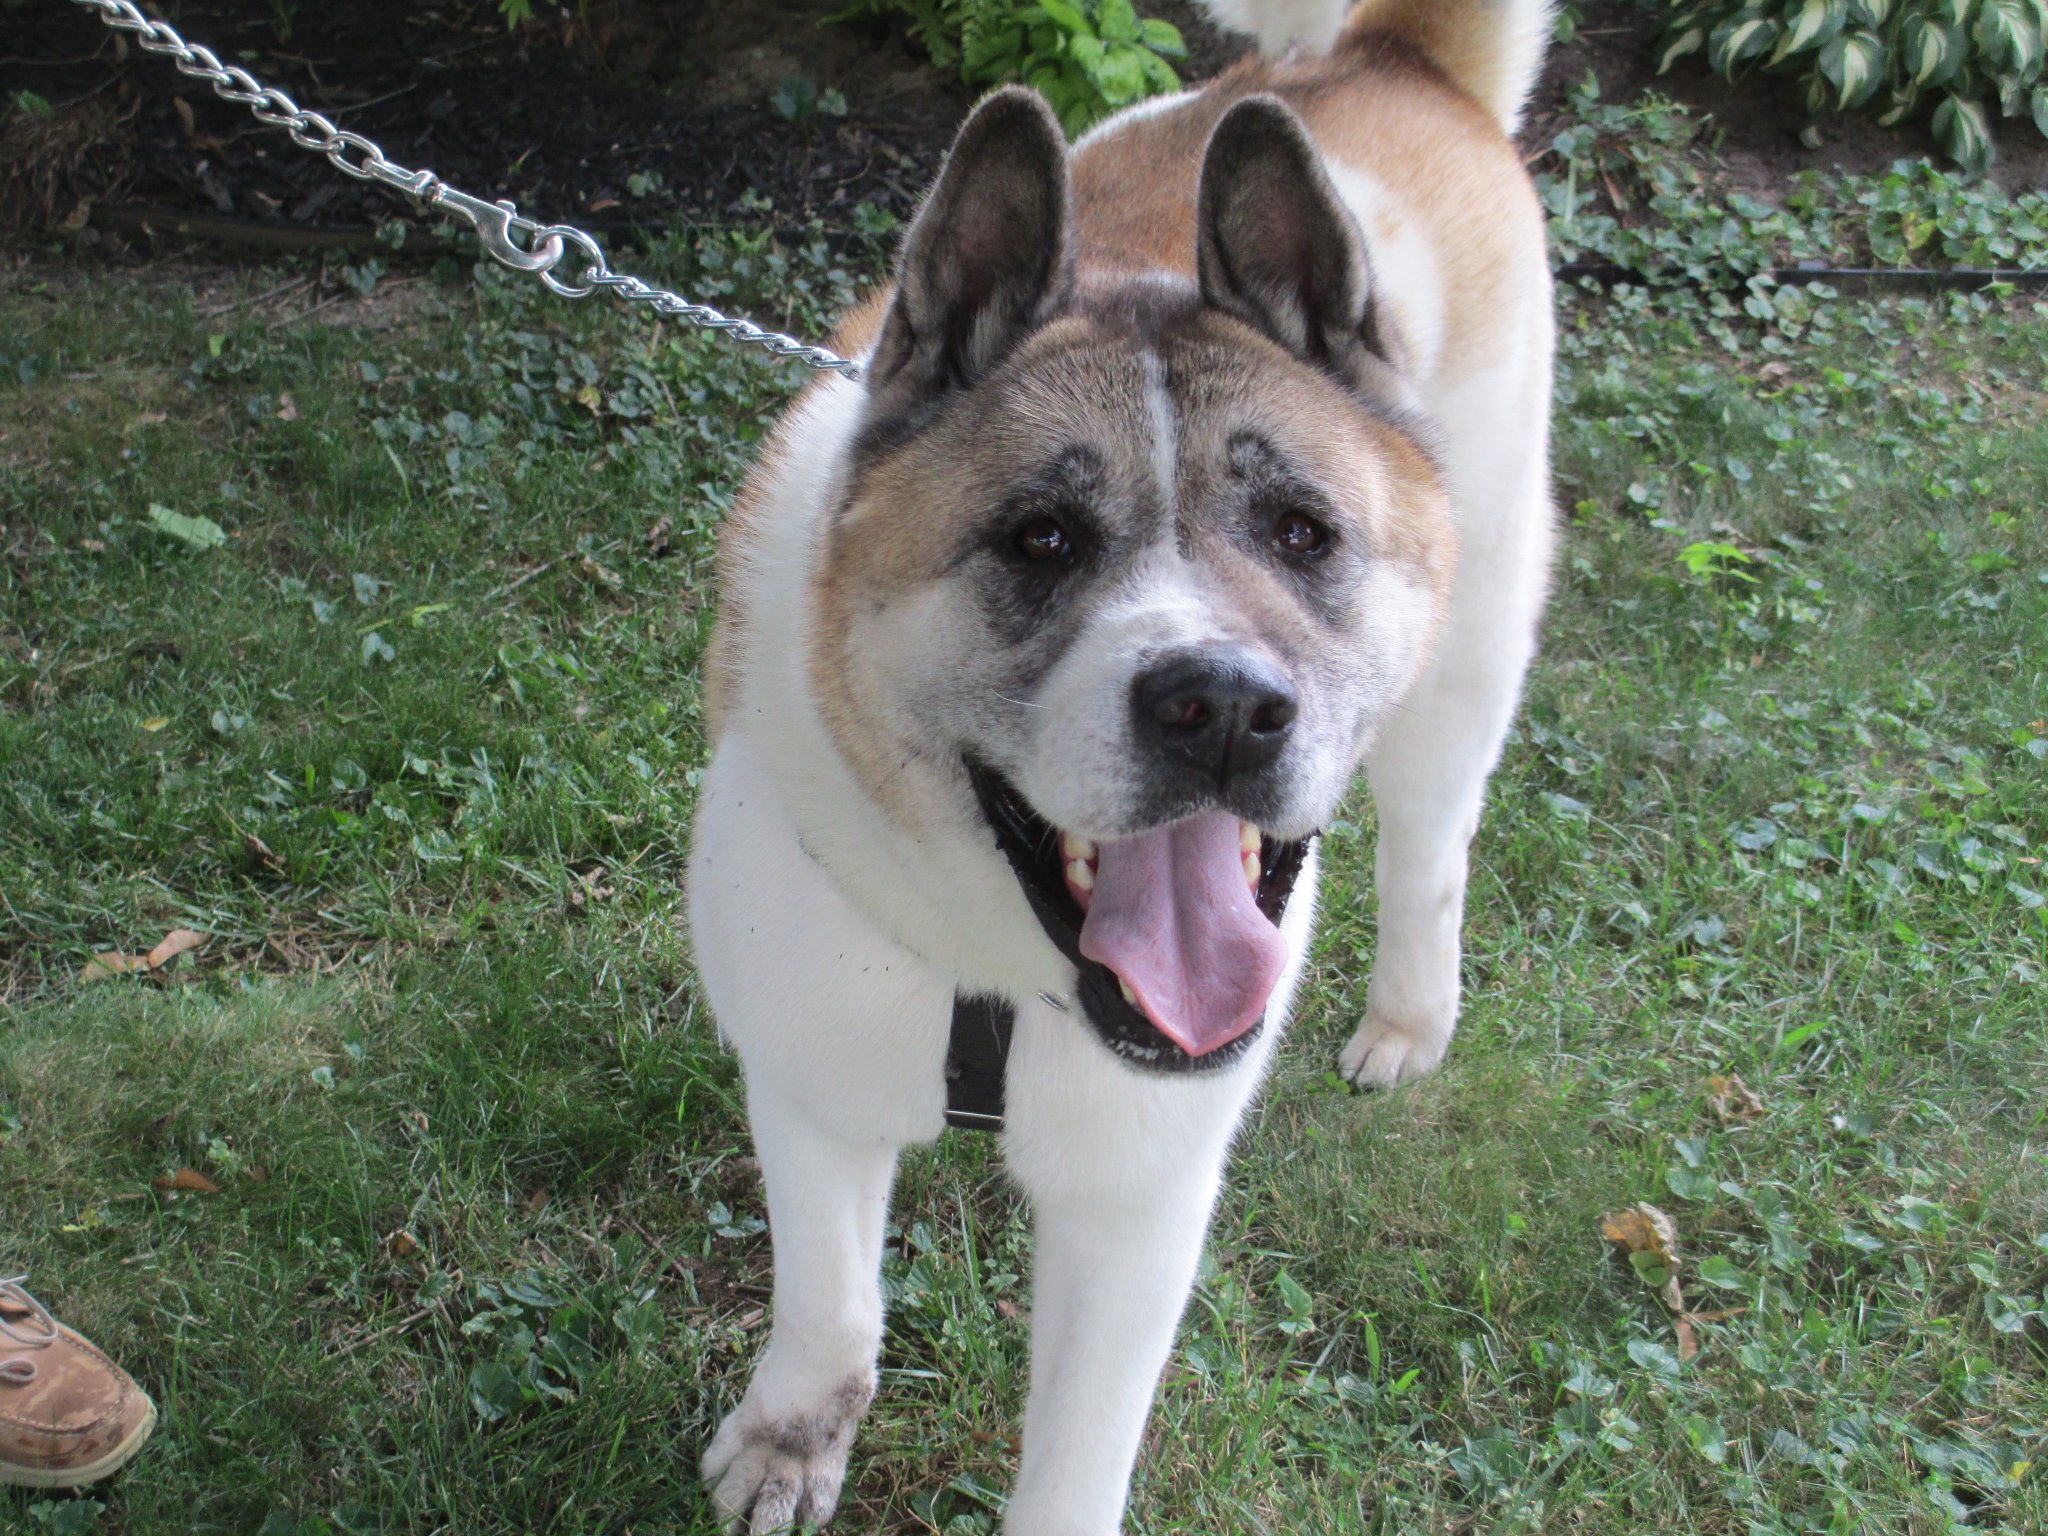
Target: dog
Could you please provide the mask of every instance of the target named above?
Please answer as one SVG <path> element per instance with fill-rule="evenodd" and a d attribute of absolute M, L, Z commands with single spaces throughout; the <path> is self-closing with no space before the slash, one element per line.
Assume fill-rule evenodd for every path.
<path fill-rule="evenodd" d="M 1454 1030 L 1468 845 L 1535 646 L 1554 540 L 1547 443 L 1554 326 L 1541 209 L 1511 138 L 1551 31 L 1544 0 L 1205 0 L 1220 22 L 1256 35 L 1260 51 L 1202 89 L 1140 104 L 1069 145 L 1043 101 L 1021 87 L 997 90 L 974 109 L 906 236 L 892 286 L 846 318 L 834 344 L 865 372 L 813 382 L 780 420 L 722 539 L 721 614 L 705 666 L 711 749 L 694 825 L 687 907 L 705 997 L 741 1061 L 775 1249 L 772 1333 L 746 1391 L 705 1452 L 701 1470 L 727 1529 L 764 1532 L 829 1518 L 877 1375 L 884 1224 L 898 1150 L 939 1135 L 964 1077 L 997 1078 L 1004 1160 L 1034 1209 L 1032 1366 L 1008 1536 L 1101 1536 L 1118 1531 L 1149 1406 L 1194 1275 L 1229 1145 L 1280 1036 L 1312 936 L 1318 834 L 1363 767 L 1377 805 L 1377 952 L 1362 1019 L 1339 1061 L 1352 1083 L 1391 1086 L 1434 1069 Z"/>

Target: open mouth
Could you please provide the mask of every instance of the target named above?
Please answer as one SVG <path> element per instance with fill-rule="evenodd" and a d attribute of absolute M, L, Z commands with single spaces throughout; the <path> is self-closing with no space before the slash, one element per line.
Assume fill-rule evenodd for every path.
<path fill-rule="evenodd" d="M 1131 838 L 1098 844 L 1052 826 L 996 771 L 971 761 L 966 765 L 979 803 L 1044 932 L 1079 972 L 1078 997 L 1091 1024 L 1112 1051 L 1134 1064 L 1160 1070 L 1207 1070 L 1230 1064 L 1255 1040 L 1285 958 L 1277 928 L 1306 857 L 1311 839 L 1277 840 L 1227 812 L 1209 812 Z"/>

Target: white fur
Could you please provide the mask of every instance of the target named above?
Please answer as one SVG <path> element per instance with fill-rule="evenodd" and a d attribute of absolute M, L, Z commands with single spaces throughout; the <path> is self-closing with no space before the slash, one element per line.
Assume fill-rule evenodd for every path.
<path fill-rule="evenodd" d="M 720 1026 L 741 1054 L 775 1242 L 774 1332 L 745 1395 L 706 1452 L 703 1469 L 732 1528 L 766 1531 L 829 1514 L 873 1376 L 883 1326 L 878 1264 L 889 1187 L 899 1148 L 939 1134 L 950 1008 L 956 987 L 998 990 L 1018 1003 L 1003 1154 L 1036 1212 L 1032 1370 L 1020 1472 L 1004 1524 L 1006 1536 L 1114 1536 L 1151 1399 L 1189 1289 L 1230 1142 L 1278 1041 L 1308 952 L 1316 879 L 1312 857 L 1281 925 L 1289 959 L 1259 1039 L 1239 1062 L 1206 1077 L 1139 1075 L 1103 1049 L 1066 993 L 1073 972 L 1049 946 L 972 803 L 933 803 L 918 836 L 894 831 L 835 748 L 810 690 L 808 597 L 862 398 L 858 386 L 835 379 L 808 394 L 757 519 L 758 541 L 729 598 L 742 666 L 722 737 L 703 780 L 690 872 L 689 909 L 699 970 Z M 1552 321 L 1541 249 L 1502 282 L 1521 323 L 1507 352 L 1467 378 L 1440 377 L 1445 298 L 1437 256 L 1386 190 L 1358 168 L 1331 164 L 1332 178 L 1372 243 L 1375 279 L 1398 316 L 1418 397 L 1435 421 L 1465 552 L 1447 626 L 1429 669 L 1373 745 L 1367 766 L 1379 809 L 1380 935 L 1366 1018 L 1341 1060 L 1354 1081 L 1390 1084 L 1435 1066 L 1455 1024 L 1466 851 L 1533 645 L 1549 559 L 1547 421 Z M 1104 606 L 1040 695 L 1068 726 L 1063 747 L 1025 765 L 1018 779 L 1041 813 L 1079 832 L 1116 825 L 1123 808 L 1096 800 L 1106 776 L 1077 767 L 1126 727 L 1088 712 L 1116 695 L 1138 650 L 1213 637 L 1217 607 L 1196 565 L 1160 554 Z M 1340 5 L 1212 0 L 1261 35 L 1328 41 Z M 935 616 L 909 605 L 856 642 L 943 668 L 947 638 Z M 1416 597 L 1392 578 L 1376 593 L 1386 676 L 1412 676 Z M 1171 404 L 1148 388 L 1159 476 L 1170 480 L 1175 447 Z"/>
<path fill-rule="evenodd" d="M 1421 233 L 1419 225 L 1377 179 L 1363 170 L 1326 159 L 1324 165 L 1333 185 L 1357 222 L 1369 249 L 1374 296 L 1390 313 L 1394 330 L 1405 350 L 1403 372 L 1416 381 L 1433 380 L 1437 372 L 1446 327 L 1440 258 Z"/>
<path fill-rule="evenodd" d="M 1437 426 L 1462 552 L 1447 622 L 1428 671 L 1383 728 L 1367 763 L 1380 825 L 1376 859 L 1379 925 L 1366 1016 L 1340 1056 L 1340 1071 L 1354 1083 L 1382 1088 L 1425 1074 L 1442 1062 L 1455 1026 L 1468 846 L 1477 829 L 1484 791 L 1518 700 L 1548 588 L 1552 541 L 1548 436 L 1553 329 L 1548 272 L 1539 250 L 1502 287 L 1522 321 L 1507 352 L 1475 376 L 1446 379 L 1439 368 L 1444 318 L 1441 264 L 1413 220 L 1379 182 L 1357 168 L 1326 161 L 1331 180 L 1368 237 L 1375 282 L 1410 349 L 1409 371 L 1425 413 Z"/>
<path fill-rule="evenodd" d="M 1277 57 L 1297 45 L 1315 53 L 1326 52 L 1341 30 L 1349 8 L 1349 0 L 1200 0 L 1203 6 L 1223 29 L 1249 34 L 1258 41 L 1261 53 Z"/>

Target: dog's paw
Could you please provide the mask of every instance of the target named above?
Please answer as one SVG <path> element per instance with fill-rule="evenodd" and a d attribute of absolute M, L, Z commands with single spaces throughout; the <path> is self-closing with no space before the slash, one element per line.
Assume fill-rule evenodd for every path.
<path fill-rule="evenodd" d="M 840 1385 L 815 1410 L 774 1413 L 756 1409 L 751 1398 L 725 1419 L 702 1460 L 701 1477 L 712 1489 L 713 1504 L 726 1532 L 762 1535 L 824 1524 L 836 1509 L 854 1432 L 872 1396 L 872 1382 L 856 1378 Z"/>
<path fill-rule="evenodd" d="M 1384 1089 L 1429 1075 L 1443 1062 L 1452 1035 L 1448 1028 L 1420 1028 L 1369 1014 L 1338 1057 L 1340 1074 L 1358 1088 Z"/>

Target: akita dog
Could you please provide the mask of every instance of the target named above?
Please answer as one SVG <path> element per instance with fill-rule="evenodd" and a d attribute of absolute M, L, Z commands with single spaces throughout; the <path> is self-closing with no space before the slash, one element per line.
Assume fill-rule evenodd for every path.
<path fill-rule="evenodd" d="M 877 1373 L 884 1223 L 898 1151 L 956 1123 L 1001 1125 L 1005 1160 L 1035 1210 L 1031 1380 L 1008 1536 L 1104 1536 L 1118 1529 L 1149 1405 L 1190 1286 L 1231 1138 L 1275 1048 L 1309 946 L 1318 834 L 1363 766 L 1377 805 L 1378 950 L 1362 1021 L 1340 1058 L 1352 1082 L 1388 1086 L 1435 1068 L 1454 1030 L 1468 843 L 1534 647 L 1553 541 L 1547 443 L 1554 321 L 1540 207 L 1510 137 L 1550 33 L 1548 0 L 1309 0 L 1207 0 L 1222 21 L 1256 33 L 1263 51 L 1200 90 L 1125 111 L 1070 148 L 1043 102 L 1021 88 L 998 91 L 976 107 L 907 236 L 893 287 L 847 319 L 834 345 L 864 362 L 865 377 L 815 382 L 781 420 L 724 538 L 721 615 L 707 676 L 713 749 L 695 825 L 688 908 L 706 996 L 741 1059 L 775 1247 L 772 1335 L 742 1401 L 715 1435 L 702 1469 L 731 1528 L 769 1531 L 830 1516 Z"/>

